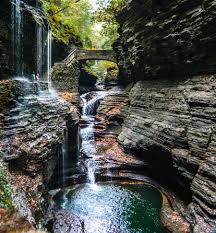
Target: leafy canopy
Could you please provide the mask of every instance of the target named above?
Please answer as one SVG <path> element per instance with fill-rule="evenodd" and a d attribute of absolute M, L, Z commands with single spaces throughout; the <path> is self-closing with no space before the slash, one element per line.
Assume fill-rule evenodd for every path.
<path fill-rule="evenodd" d="M 90 38 L 92 34 L 92 30 L 91 30 L 93 23 L 94 19 L 93 15 L 92 8 L 88 0 L 81 0 L 77 1 L 73 0 L 41 0 L 43 10 L 47 17 L 54 37 L 66 44 L 68 44 L 72 36 L 74 36 L 78 38 L 86 48 L 91 47 L 91 40 Z"/>
<path fill-rule="evenodd" d="M 123 7 L 125 4 L 125 0 L 108 0 L 106 1 L 102 0 L 98 0 L 99 10 L 98 8 L 96 19 L 98 23 L 99 21 L 102 25 L 102 28 L 101 33 L 105 39 L 105 41 L 103 47 L 103 48 L 108 49 L 110 49 L 115 41 L 117 40 L 119 36 L 118 31 L 119 26 L 116 20 L 116 17 L 118 13 Z"/>

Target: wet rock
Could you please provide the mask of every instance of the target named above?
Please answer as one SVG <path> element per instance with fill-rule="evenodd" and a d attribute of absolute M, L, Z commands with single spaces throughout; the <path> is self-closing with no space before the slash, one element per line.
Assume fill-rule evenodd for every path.
<path fill-rule="evenodd" d="M 187 78 L 179 80 L 140 81 L 134 85 L 129 95 L 129 99 L 130 103 L 126 112 L 127 117 L 124 122 L 122 130 L 118 138 L 119 142 L 126 148 L 131 150 L 140 151 L 139 155 L 150 160 L 154 158 L 154 165 L 160 170 L 167 166 L 167 162 L 162 163 L 162 160 L 169 157 L 171 164 L 176 170 L 176 176 L 172 177 L 182 186 L 183 194 L 191 189 L 192 195 L 191 203 L 187 210 L 188 216 L 191 220 L 191 225 L 195 228 L 201 225 L 207 225 L 210 230 L 216 224 L 212 217 L 215 213 L 215 200 L 216 196 L 215 181 L 215 139 L 214 122 L 215 114 L 215 85 L 214 76 L 197 76 L 192 78 Z M 169 177 L 169 170 L 165 171 Z M 147 157 L 148 153 L 151 156 Z"/>
<path fill-rule="evenodd" d="M 64 144 L 65 130 L 69 127 L 68 136 L 69 139 L 78 138 L 78 117 L 76 109 L 71 104 L 60 99 L 45 92 L 41 95 L 37 95 L 37 90 L 27 80 L 17 81 L 12 80 L 0 82 L 0 85 L 4 85 L 4 93 L 11 92 L 11 101 L 2 108 L 2 115 L 0 139 L 0 146 L 6 161 L 8 161 L 10 176 L 10 182 L 13 188 L 13 197 L 15 202 L 20 203 L 17 206 L 18 211 L 31 222 L 37 221 L 42 216 L 46 210 L 45 206 L 47 205 L 46 198 L 47 187 L 58 161 L 58 157 L 62 150 L 62 145 Z M 71 144 L 69 150 L 77 153 L 78 147 Z M 12 85 L 13 90 L 9 89 Z"/>
<path fill-rule="evenodd" d="M 117 19 L 120 24 L 120 36 L 115 46 L 117 53 L 121 79 L 123 83 L 134 82 L 134 86 L 129 95 L 129 106 L 121 133 L 118 138 L 120 143 L 126 148 L 137 152 L 144 159 L 148 158 L 157 170 L 167 172 L 167 179 L 172 176 L 180 186 L 184 193 L 188 193 L 185 198 L 191 203 L 185 211 L 193 232 L 214 232 L 216 224 L 215 217 L 215 204 L 216 192 L 215 177 L 215 90 L 215 62 L 216 58 L 214 51 L 216 47 L 215 38 L 216 5 L 214 0 L 194 1 L 189 0 L 171 1 L 137 1 L 133 0 L 127 2 L 125 7 L 119 14 Z M 166 168 L 169 161 L 169 167 L 175 168 L 176 172 L 171 174 Z"/>
<path fill-rule="evenodd" d="M 7 77 L 11 72 L 12 66 L 11 68 L 10 59 L 10 55 L 9 50 L 10 52 L 11 37 L 11 33 L 10 28 L 8 25 L 10 21 L 10 19 L 11 13 L 10 15 L 11 9 L 10 2 L 6 0 L 3 0 L 1 3 L 0 18 L 0 23 L 2 30 L 1 28 L 0 35 L 0 52 L 1 56 L 0 61 L 0 79 Z"/>
<path fill-rule="evenodd" d="M 108 134 L 114 137 L 118 135 L 121 131 L 121 126 L 124 120 L 124 108 L 126 105 L 128 100 L 126 91 L 123 89 L 119 88 L 118 90 L 114 90 L 113 92 L 111 88 L 110 94 L 100 101 L 100 104 L 97 110 L 96 119 L 95 133 L 96 139 L 96 141 L 98 137 L 99 139 L 104 136 Z"/>
<path fill-rule="evenodd" d="M 14 233 L 44 233 L 47 231 L 40 230 L 36 230 L 32 224 L 18 213 L 13 210 L 10 210 L 0 209 L 0 217 L 1 221 L 0 228 L 0 232 L 5 233 L 9 233 L 7 232 Z"/>
<path fill-rule="evenodd" d="M 147 169 L 147 165 L 143 161 L 138 158 L 136 158 L 131 154 L 127 154 L 124 150 L 118 143 L 117 137 L 121 131 L 123 122 L 125 117 L 125 108 L 128 102 L 128 98 L 127 91 L 123 88 L 118 87 L 118 88 L 111 89 L 108 91 L 109 95 L 108 95 L 101 100 L 96 112 L 95 133 L 96 147 L 97 153 L 95 157 L 97 163 L 96 176 L 97 181 L 105 181 L 127 179 L 132 179 L 134 173 L 143 174 L 143 170 L 146 170 L 146 174 L 148 173 Z M 129 175 L 122 176 L 121 174 L 127 171 Z"/>
<path fill-rule="evenodd" d="M 68 233 L 84 233 L 85 231 L 84 227 L 84 223 L 80 218 L 69 212 L 63 210 L 56 213 L 55 216 L 53 228 L 53 232 L 56 233 L 63 233 L 61 232 Z"/>
<path fill-rule="evenodd" d="M 175 77 L 180 77 L 185 75 L 210 74 L 215 73 L 215 50 L 216 46 L 215 39 L 216 28 L 213 26 L 216 21 L 216 6 L 214 0 L 195 1 L 191 0 L 167 1 L 158 1 L 154 0 L 144 1 L 139 1 L 133 0 L 127 2 L 126 6 L 120 13 L 117 19 L 120 24 L 120 37 L 115 46 L 117 52 L 120 71 L 120 76 L 123 82 L 145 79 L 156 77 L 160 78 L 165 76 L 169 79 Z"/>

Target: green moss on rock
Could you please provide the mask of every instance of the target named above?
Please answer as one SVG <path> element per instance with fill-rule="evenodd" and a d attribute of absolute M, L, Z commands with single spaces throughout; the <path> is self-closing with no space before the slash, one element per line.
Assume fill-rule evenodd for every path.
<path fill-rule="evenodd" d="M 80 74 L 79 65 L 78 61 L 74 61 L 70 66 L 66 66 L 65 64 L 61 63 L 55 64 L 52 70 L 52 80 L 54 85 L 58 91 L 70 91 L 68 92 L 78 91 L 79 81 Z"/>
<path fill-rule="evenodd" d="M 0 208 L 12 208 L 13 206 L 11 197 L 12 193 L 12 188 L 10 184 L 9 184 L 7 171 L 6 170 L 4 166 L 3 162 L 0 158 Z M 1 157 L 1 153 L 0 151 L 0 155 Z"/>

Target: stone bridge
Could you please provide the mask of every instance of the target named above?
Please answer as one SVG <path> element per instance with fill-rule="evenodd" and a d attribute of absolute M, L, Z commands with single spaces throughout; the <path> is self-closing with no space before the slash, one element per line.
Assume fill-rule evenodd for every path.
<path fill-rule="evenodd" d="M 77 50 L 76 53 L 76 58 L 79 60 L 105 60 L 117 63 L 116 56 L 115 52 L 112 50 Z"/>
<path fill-rule="evenodd" d="M 81 50 L 75 49 L 77 50 L 72 51 L 64 61 L 67 65 L 70 65 L 71 63 L 75 58 L 80 61 L 95 60 L 103 60 L 110 61 L 116 63 L 117 63 L 116 55 L 114 51 L 112 50 Z"/>

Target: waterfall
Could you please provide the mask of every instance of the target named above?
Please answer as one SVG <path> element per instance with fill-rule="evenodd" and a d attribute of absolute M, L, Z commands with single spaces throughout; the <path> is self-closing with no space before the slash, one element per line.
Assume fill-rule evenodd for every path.
<path fill-rule="evenodd" d="M 23 75 L 23 63 L 22 61 L 23 55 L 22 46 L 23 48 L 22 41 L 22 29 L 23 25 L 22 18 L 21 4 L 21 0 L 13 0 L 11 6 L 11 20 L 12 40 L 12 52 L 13 56 L 12 63 L 13 68 L 16 74 L 16 75 L 20 76 Z"/>
<path fill-rule="evenodd" d="M 43 73 L 43 67 L 42 69 L 43 65 L 43 26 L 39 25 L 37 25 L 37 60 L 36 58 L 37 66 L 37 73 L 38 71 L 41 77 Z"/>
<path fill-rule="evenodd" d="M 51 74 L 52 58 L 52 32 L 50 28 L 48 28 L 47 41 L 47 79 L 49 87 L 50 90 L 52 88 L 51 81 Z"/>
<path fill-rule="evenodd" d="M 95 178 L 95 173 L 97 168 L 96 155 L 96 151 L 94 133 L 95 116 L 94 115 L 95 112 L 100 100 L 109 94 L 106 92 L 100 91 L 95 93 L 97 94 L 92 98 L 90 100 L 88 99 L 89 93 L 84 94 L 80 97 L 83 103 L 82 114 L 82 119 L 86 122 L 86 126 L 85 127 L 81 129 L 81 136 L 82 140 L 81 151 L 84 154 L 89 158 L 86 163 L 88 180 L 90 184 L 95 184 L 96 179 Z"/>
<path fill-rule="evenodd" d="M 82 97 L 81 95 L 81 98 L 84 104 L 83 105 L 83 116 L 93 116 L 96 108 L 97 108 L 97 106 L 100 100 L 104 98 L 107 94 L 107 92 L 101 91 L 97 93 L 96 96 L 94 96 L 91 100 L 87 101 L 86 98 L 88 94 L 88 93 L 83 95 Z"/>
<path fill-rule="evenodd" d="M 67 164 L 66 164 L 68 156 L 68 129 L 66 128 L 64 135 L 64 142 L 62 146 L 62 182 L 64 188 L 65 178 L 65 169 Z"/>

